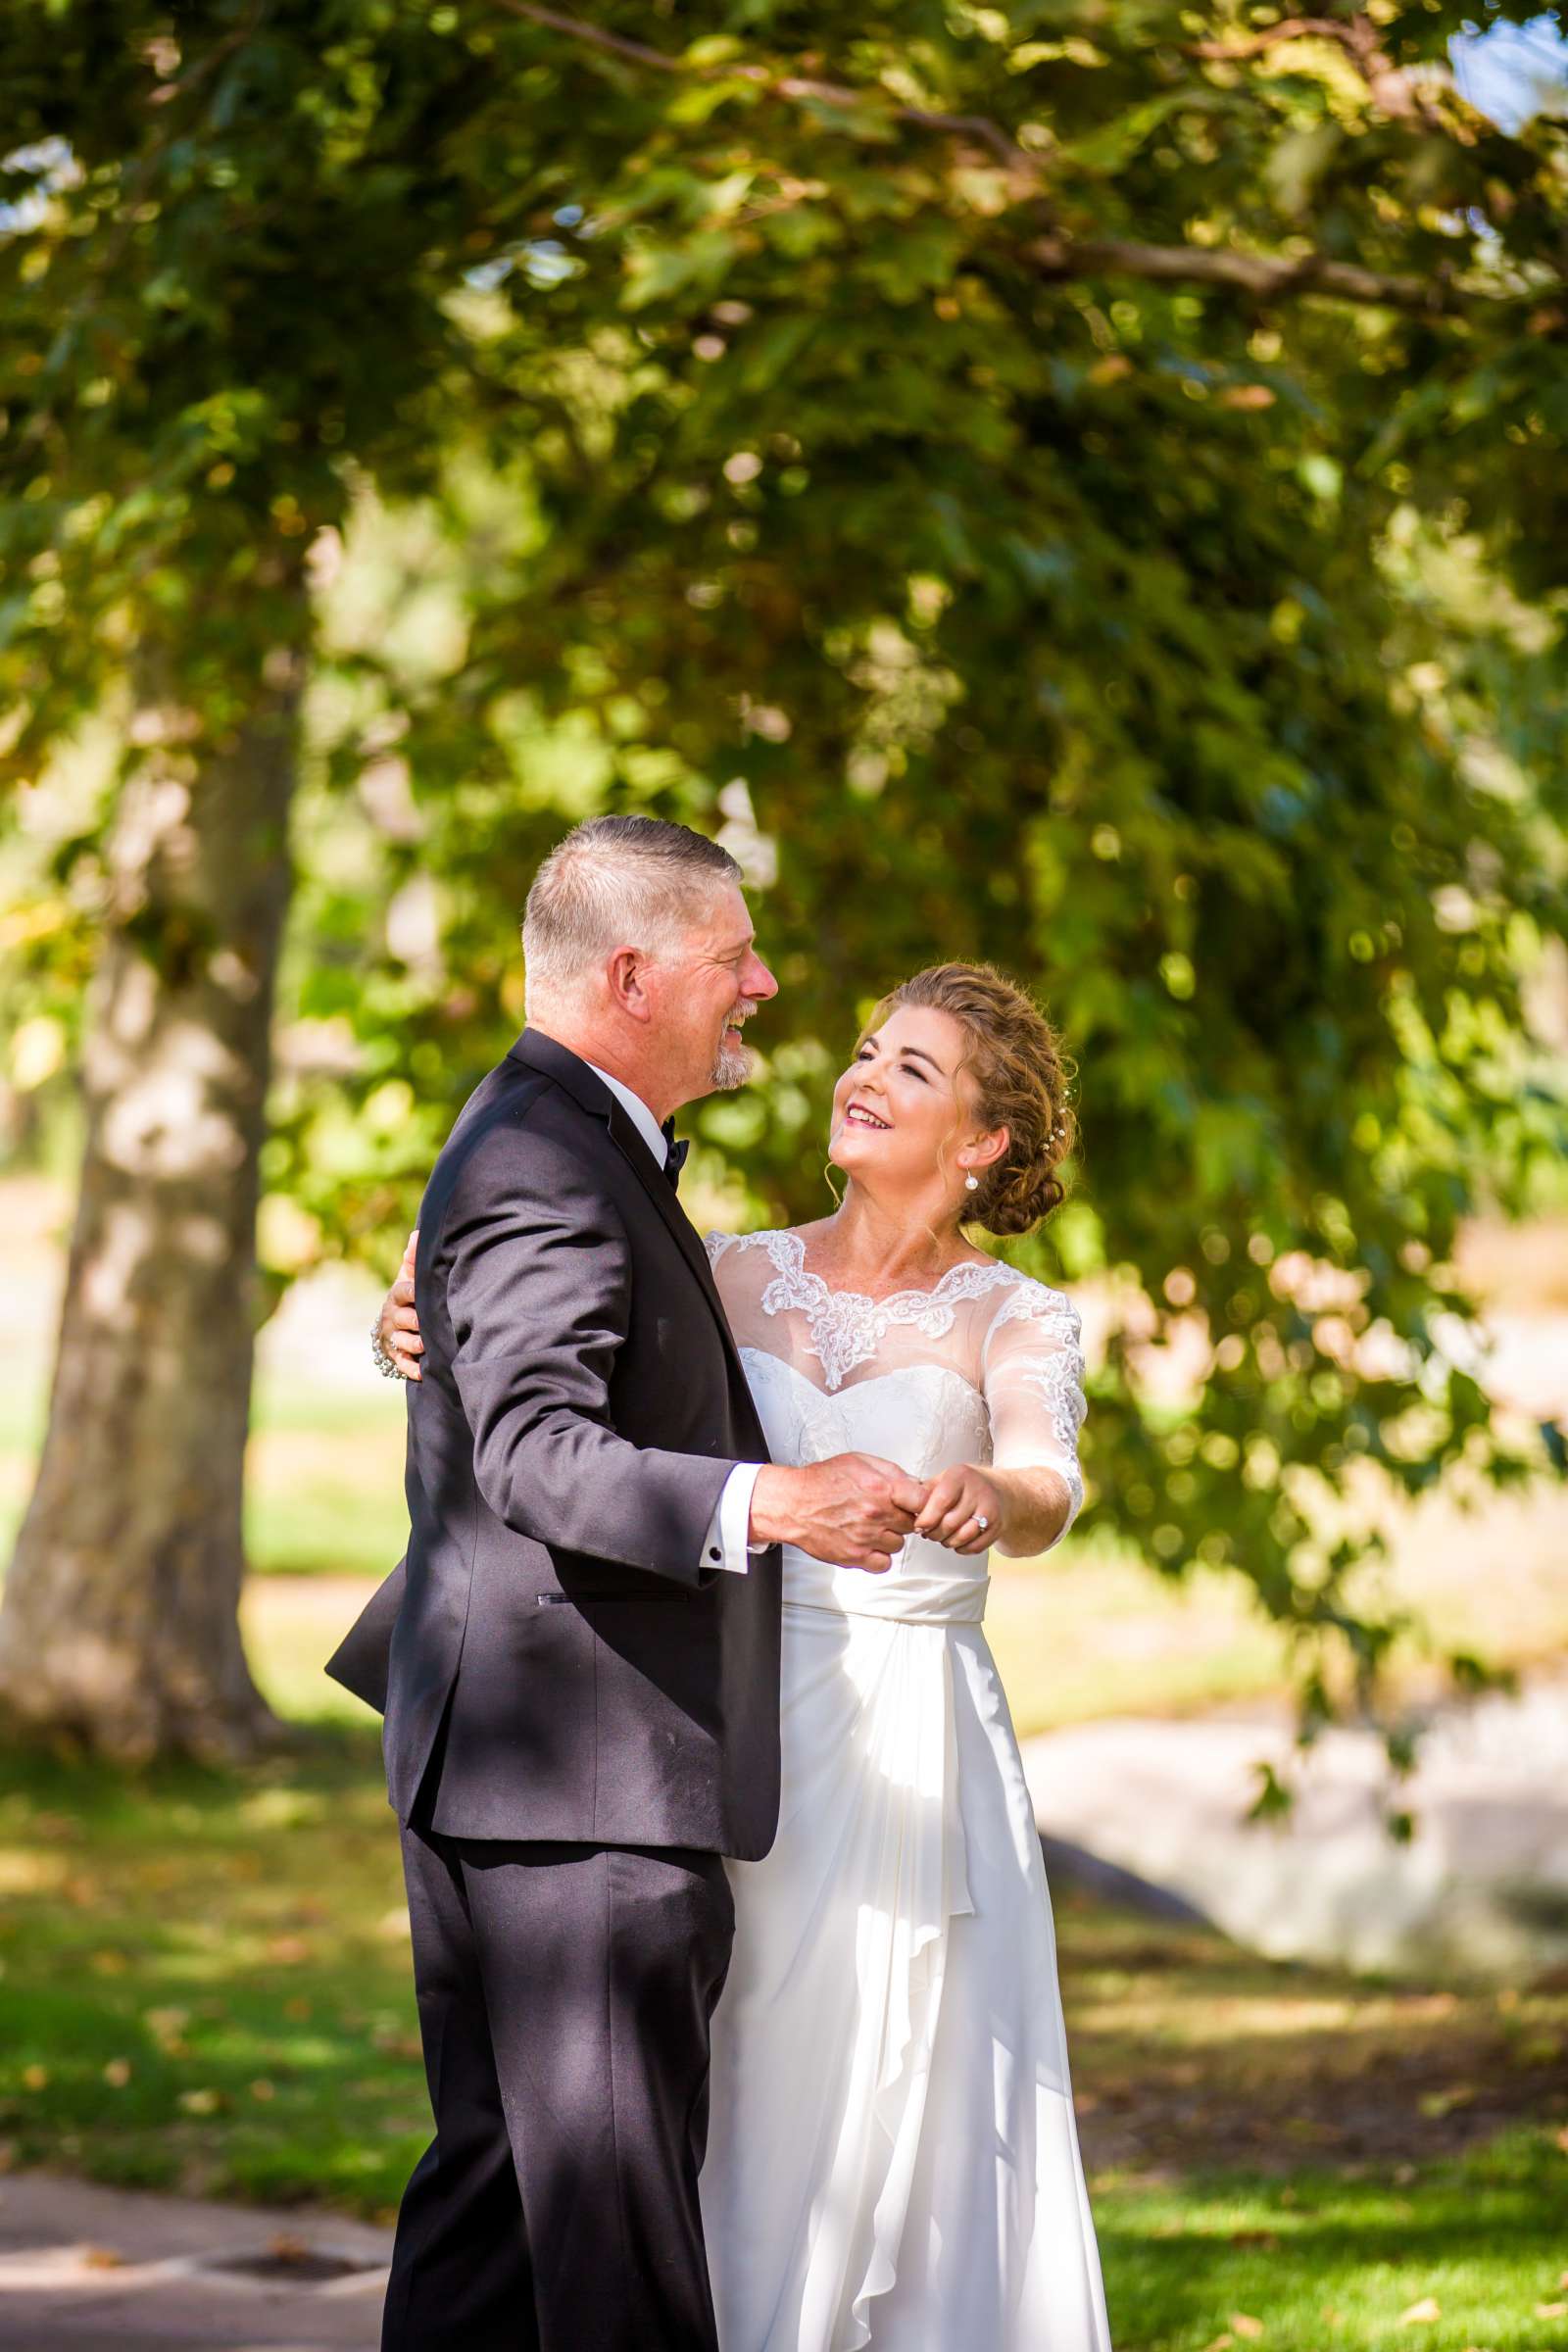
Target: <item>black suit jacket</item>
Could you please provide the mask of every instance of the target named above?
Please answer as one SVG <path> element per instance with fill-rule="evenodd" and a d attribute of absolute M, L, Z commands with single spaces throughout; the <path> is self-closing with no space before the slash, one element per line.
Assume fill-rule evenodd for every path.
<path fill-rule="evenodd" d="M 424 1378 L 408 1389 L 409 1550 L 327 1667 L 337 1680 L 383 1709 L 389 1795 L 400 1816 L 457 1837 L 695 1847 L 752 1859 L 768 1851 L 777 1822 L 780 1568 L 777 1550 L 753 1555 L 742 1577 L 702 1560 L 704 1535 L 734 1463 L 766 1460 L 765 1444 L 700 1240 L 630 1119 L 578 1055 L 528 1031 L 466 1104 L 424 1193 L 416 1276 Z"/>

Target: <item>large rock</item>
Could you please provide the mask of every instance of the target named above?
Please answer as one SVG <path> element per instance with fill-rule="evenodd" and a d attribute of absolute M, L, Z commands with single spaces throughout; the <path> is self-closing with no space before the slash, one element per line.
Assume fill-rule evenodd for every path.
<path fill-rule="evenodd" d="M 1541 1679 L 1512 1698 L 1499 1693 L 1430 1716 L 1413 1777 L 1395 1782 L 1379 1736 L 1353 1728 L 1328 1731 L 1304 1756 L 1295 1748 L 1290 1721 L 1276 1714 L 1175 1722 L 1110 1719 L 1047 1735 L 1025 1743 L 1025 1761 L 1040 1826 L 1049 1842 L 1075 1846 L 1193 1906 L 1240 1942 L 1274 1957 L 1312 1957 L 1390 1974 L 1455 1973 L 1508 1982 L 1568 1960 L 1568 1680 Z M 1282 1821 L 1249 1822 L 1263 1760 L 1298 1789 L 1294 1811 Z M 1409 1843 L 1396 1844 L 1384 1825 L 1401 1807 L 1416 1816 Z"/>

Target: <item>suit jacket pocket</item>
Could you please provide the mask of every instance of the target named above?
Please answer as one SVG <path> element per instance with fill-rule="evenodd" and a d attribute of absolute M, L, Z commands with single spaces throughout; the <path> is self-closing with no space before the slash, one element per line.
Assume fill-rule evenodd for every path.
<path fill-rule="evenodd" d="M 566 1592 L 536 1594 L 536 1602 L 540 1607 L 564 1604 L 585 1606 L 602 1604 L 693 1603 L 697 1597 L 697 1589 L 681 1587 L 671 1583 L 668 1588 L 630 1592 L 582 1589 Z"/>

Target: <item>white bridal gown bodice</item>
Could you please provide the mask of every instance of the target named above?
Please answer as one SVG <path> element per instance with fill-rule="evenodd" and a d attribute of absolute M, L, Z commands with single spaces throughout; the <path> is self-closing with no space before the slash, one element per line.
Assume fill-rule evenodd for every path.
<path fill-rule="evenodd" d="M 738 1926 L 730 1975 L 714 2020 L 710 2133 L 702 2194 L 723 2352 L 1109 2352 L 1102 2290 L 1073 2120 L 1050 1907 L 1031 1804 L 1004 1698 L 983 1632 L 989 1563 L 911 1537 L 882 1578 L 785 1549 L 782 1693 L 783 1795 L 778 1839 L 763 1862 L 731 1865 Z M 933 1287 L 880 1299 L 831 1290 L 808 1267 L 801 1236 L 783 1231 L 708 1244 L 774 1461 L 799 1465 L 851 1449 L 882 1455 L 922 1479 L 957 1461 L 1051 1469 L 1064 1484 L 1069 1520 L 1083 1498 L 1075 1446 L 1084 1410 L 1078 1315 L 1062 1295 L 993 1261 L 960 1264 Z"/>

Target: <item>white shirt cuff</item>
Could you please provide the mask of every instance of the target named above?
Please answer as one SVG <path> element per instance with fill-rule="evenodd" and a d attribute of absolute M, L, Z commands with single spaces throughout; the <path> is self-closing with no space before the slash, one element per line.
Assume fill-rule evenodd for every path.
<path fill-rule="evenodd" d="M 752 1496 L 760 1464 L 739 1463 L 730 1472 L 704 1539 L 702 1566 L 741 1574 L 748 1573 L 748 1550 L 766 1548 L 748 1544 Z"/>

